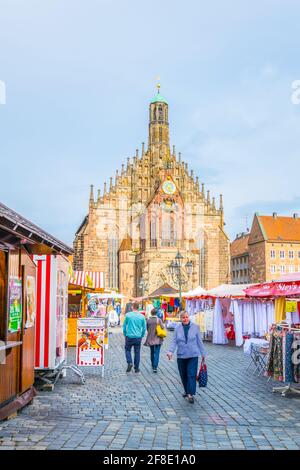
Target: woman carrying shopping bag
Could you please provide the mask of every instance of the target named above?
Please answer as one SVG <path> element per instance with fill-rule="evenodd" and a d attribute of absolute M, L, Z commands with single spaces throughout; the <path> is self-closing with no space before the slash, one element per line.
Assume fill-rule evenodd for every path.
<path fill-rule="evenodd" d="M 167 354 L 168 359 L 171 360 L 177 348 L 177 359 L 178 369 L 184 389 L 183 397 L 187 398 L 190 403 L 194 403 L 194 396 L 196 393 L 196 386 L 198 367 L 198 357 L 201 356 L 205 358 L 206 354 L 200 333 L 199 326 L 194 323 L 191 323 L 188 312 L 182 311 L 180 317 L 181 323 L 176 327 L 171 345 Z"/>
<path fill-rule="evenodd" d="M 153 308 L 151 311 L 151 315 L 147 322 L 147 336 L 146 340 L 144 344 L 150 347 L 150 356 L 152 368 L 154 373 L 157 373 L 157 370 L 159 362 L 159 358 L 161 346 L 163 342 L 163 339 L 166 335 L 166 330 L 164 325 L 162 321 L 157 316 L 157 310 Z"/>

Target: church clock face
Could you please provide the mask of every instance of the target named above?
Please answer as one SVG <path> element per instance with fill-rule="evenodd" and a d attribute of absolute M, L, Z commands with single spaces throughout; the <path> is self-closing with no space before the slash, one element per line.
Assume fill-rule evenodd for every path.
<path fill-rule="evenodd" d="M 172 195 L 176 192 L 176 187 L 173 181 L 168 180 L 164 182 L 162 186 L 162 189 L 165 194 Z"/>

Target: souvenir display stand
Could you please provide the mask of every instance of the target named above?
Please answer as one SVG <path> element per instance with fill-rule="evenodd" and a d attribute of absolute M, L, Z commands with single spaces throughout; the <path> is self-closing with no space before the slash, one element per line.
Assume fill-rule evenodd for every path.
<path fill-rule="evenodd" d="M 76 364 L 81 367 L 91 366 L 96 367 L 101 367 L 102 377 L 104 377 L 105 363 L 105 349 L 108 349 L 109 343 L 110 313 L 115 310 L 115 305 L 120 303 L 120 299 L 123 298 L 122 294 L 112 293 L 87 293 L 86 298 L 87 299 L 85 316 L 78 319 L 77 322 L 76 360 Z"/>
<path fill-rule="evenodd" d="M 158 316 L 160 316 L 162 320 L 166 322 L 167 329 L 174 329 L 174 328 L 179 320 L 180 306 L 180 300 L 178 291 L 170 286 L 169 284 L 165 283 L 159 288 L 150 294 L 147 298 L 148 307 L 146 312 L 147 316 L 150 316 L 150 312 L 153 307 L 159 311 Z M 184 308 L 184 299 L 182 299 L 183 303 L 182 308 Z"/>
<path fill-rule="evenodd" d="M 102 272 L 82 271 L 74 271 L 70 270 L 69 277 L 69 284 L 68 295 L 69 299 L 68 306 L 68 331 L 67 336 L 68 346 L 76 346 L 77 342 L 77 319 L 86 317 L 87 305 L 88 301 L 87 296 L 90 293 L 100 293 L 104 292 L 104 275 Z"/>

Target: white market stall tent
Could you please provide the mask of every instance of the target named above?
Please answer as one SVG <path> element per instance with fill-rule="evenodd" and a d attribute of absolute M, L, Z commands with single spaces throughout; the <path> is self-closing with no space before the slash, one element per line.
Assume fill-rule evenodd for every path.
<path fill-rule="evenodd" d="M 252 337 L 263 337 L 268 331 L 275 319 L 274 299 L 248 299 L 244 290 L 254 285 L 252 284 L 223 284 L 209 290 L 204 294 L 197 295 L 192 291 L 188 293 L 186 303 L 186 309 L 190 314 L 194 314 L 202 308 L 204 320 L 202 323 L 202 333 L 207 334 L 206 325 L 211 324 L 210 332 L 213 344 L 228 344 L 229 340 L 235 340 L 236 346 L 242 346 L 245 339 Z M 212 320 L 209 322 L 204 319 L 211 314 L 213 310 Z"/>
<path fill-rule="evenodd" d="M 208 291 L 203 288 L 200 286 L 199 286 L 194 289 L 182 294 L 182 297 L 186 298 L 198 296 L 204 296 L 208 295 Z"/>
<path fill-rule="evenodd" d="M 217 297 L 239 297 L 244 298 L 245 296 L 245 291 L 243 291 L 254 284 L 222 284 L 220 285 L 207 291 L 207 295 L 209 295 Z"/>

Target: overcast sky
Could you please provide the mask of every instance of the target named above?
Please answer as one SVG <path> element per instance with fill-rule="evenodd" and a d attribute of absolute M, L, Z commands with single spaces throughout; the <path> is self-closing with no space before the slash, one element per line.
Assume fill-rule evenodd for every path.
<path fill-rule="evenodd" d="M 103 189 L 103 184 L 147 139 L 149 102 L 155 93 L 155 78 L 161 76 L 161 93 L 168 99 L 171 143 L 214 196 L 224 195 L 226 229 L 231 238 L 250 224 L 254 212 L 269 214 L 274 211 L 284 215 L 300 211 L 299 178 L 300 162 L 300 104 L 292 104 L 292 83 L 300 78 L 299 49 L 300 2 L 288 0 L 226 0 L 162 0 L 0 0 L 0 99 L 3 103 L 3 82 L 6 88 L 5 104 L 0 105 L 0 201 L 25 216 L 65 242 L 72 244 L 75 232 L 87 212 L 90 183 Z"/>

